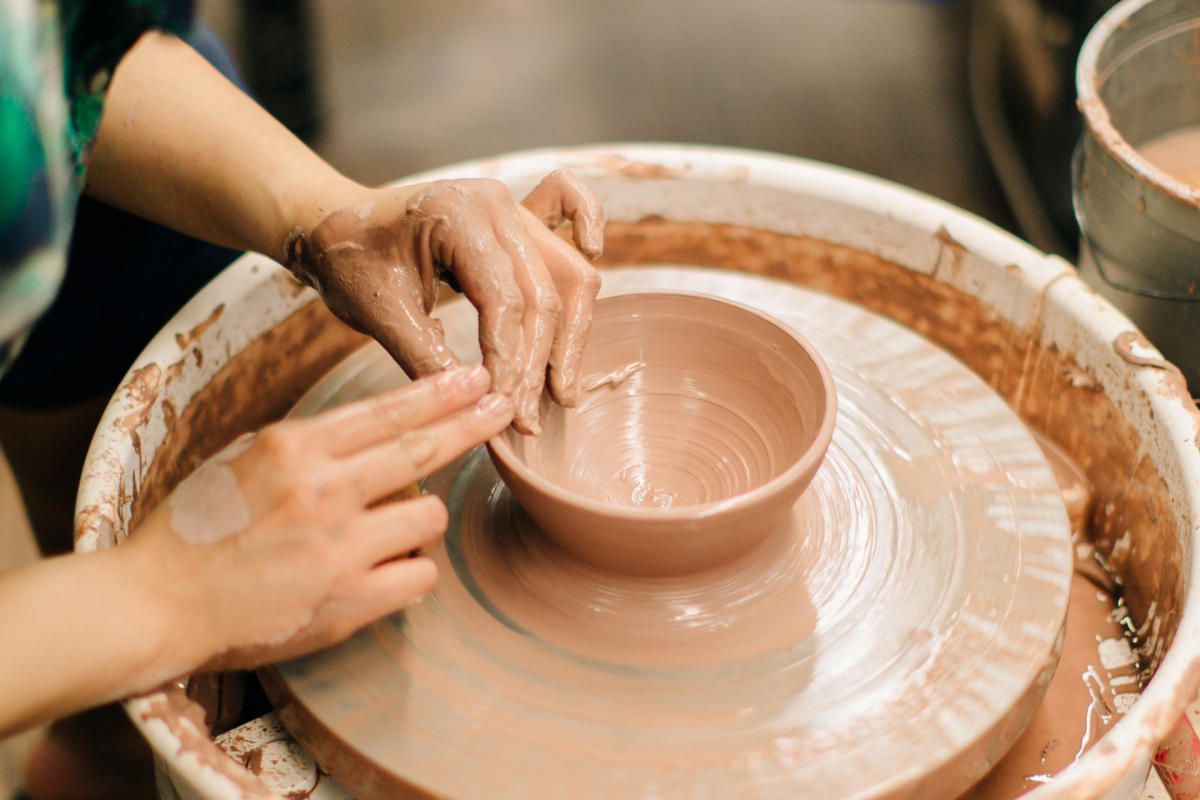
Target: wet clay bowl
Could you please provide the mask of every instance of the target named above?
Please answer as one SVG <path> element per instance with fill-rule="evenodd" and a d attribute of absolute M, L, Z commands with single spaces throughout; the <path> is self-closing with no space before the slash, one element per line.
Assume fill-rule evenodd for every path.
<path fill-rule="evenodd" d="M 715 566 L 749 551 L 769 535 L 812 480 L 831 442 L 836 412 L 835 388 L 828 369 L 813 347 L 792 329 L 749 307 L 702 294 L 648 291 L 603 298 L 597 304 L 582 366 L 584 392 L 576 408 L 547 407 L 540 436 L 525 436 L 510 429 L 488 443 L 494 465 L 520 505 L 546 535 L 573 555 L 595 566 L 635 574 L 679 574 Z"/>

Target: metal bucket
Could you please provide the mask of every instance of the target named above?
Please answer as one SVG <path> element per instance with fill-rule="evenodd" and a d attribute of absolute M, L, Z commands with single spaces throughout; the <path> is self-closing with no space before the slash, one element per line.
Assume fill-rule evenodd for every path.
<path fill-rule="evenodd" d="M 1146 635 L 1142 654 L 1157 672 L 1127 714 L 1076 763 L 1031 794 L 1038 798 L 1129 797 L 1143 786 L 1158 744 L 1172 732 L 1200 683 L 1200 592 L 1192 579 L 1200 566 L 1192 540 L 1200 525 L 1200 416 L 1175 375 L 1124 317 L 1079 280 L 1073 268 L 967 213 L 914 191 L 850 171 L 796 159 L 746 151 L 666 144 L 608 146 L 531 152 L 451 167 L 414 178 L 491 177 L 507 182 L 518 196 L 554 167 L 571 166 L 597 192 L 610 217 L 603 265 L 684 264 L 746 270 L 800 283 L 846 297 L 916 330 L 958 357 L 1005 397 L 1029 424 L 1043 431 L 1083 466 L 1096 490 L 1094 541 L 1124 579 L 1127 606 Z M 239 434 L 283 414 L 318 377 L 364 342 L 330 316 L 316 297 L 265 257 L 249 254 L 234 264 L 191 301 L 142 353 L 106 411 L 87 459 L 78 501 L 76 549 L 85 551 L 117 545 L 184 475 Z M 224 699 L 214 694 L 202 708 L 172 687 L 127 702 L 128 713 L 158 754 L 163 797 L 204 798 L 276 797 L 263 783 L 216 748 L 207 723 L 221 714 Z"/>
<path fill-rule="evenodd" d="M 1177 179 L 1150 163 L 1137 149 L 1159 136 L 1200 124 L 1200 4 L 1192 0 L 1124 0 L 1109 11 L 1086 38 L 1077 63 L 1077 92 L 1086 128 L 1073 160 L 1073 198 L 1081 230 L 1080 271 L 1086 282 L 1126 313 L 1185 375 L 1194 394 L 1200 394 L 1200 189 Z"/>

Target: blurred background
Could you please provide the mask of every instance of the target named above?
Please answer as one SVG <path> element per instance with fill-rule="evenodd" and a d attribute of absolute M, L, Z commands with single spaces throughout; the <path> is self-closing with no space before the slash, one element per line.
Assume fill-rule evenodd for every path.
<path fill-rule="evenodd" d="M 931 193 L 1020 233 L 1042 248 L 1071 255 L 1076 235 L 1069 205 L 1068 155 L 1080 131 L 1074 108 L 1073 64 L 1082 37 L 1110 2 L 1095 0 L 742 0 L 736 3 L 713 0 L 426 0 L 199 0 L 200 14 L 228 45 L 260 102 L 349 176 L 376 183 L 458 160 L 532 147 L 633 140 L 714 143 L 796 154 L 873 173 Z"/>

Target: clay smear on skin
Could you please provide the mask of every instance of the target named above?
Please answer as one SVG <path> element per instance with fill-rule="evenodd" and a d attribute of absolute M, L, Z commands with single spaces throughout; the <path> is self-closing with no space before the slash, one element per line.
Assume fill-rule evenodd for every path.
<path fill-rule="evenodd" d="M 228 464 L 248 449 L 253 441 L 253 436 L 243 436 L 204 464 L 178 486 L 167 501 L 171 511 L 170 521 L 172 529 L 185 541 L 192 544 L 202 544 L 218 541 L 247 527 L 252 522 L 252 515 L 235 472 Z"/>

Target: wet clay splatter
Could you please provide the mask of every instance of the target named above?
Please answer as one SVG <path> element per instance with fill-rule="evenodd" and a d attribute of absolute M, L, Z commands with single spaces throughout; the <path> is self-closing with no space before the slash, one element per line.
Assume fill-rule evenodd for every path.
<path fill-rule="evenodd" d="M 1041 345 L 1031 331 L 1016 329 L 976 298 L 874 256 L 824 242 L 740 227 L 648 220 L 642 223 L 615 223 L 608 226 L 606 262 L 616 264 L 655 263 L 694 263 L 769 274 L 831 291 L 893 317 L 953 352 L 1005 396 L 1012 398 L 1019 381 L 1027 382 L 1017 410 L 1035 427 L 1048 431 L 1083 469 L 1095 490 L 1091 529 L 1098 551 L 1123 579 L 1130 612 L 1139 629 L 1154 619 L 1158 638 L 1145 667 L 1150 671 L 1176 629 L 1182 597 L 1180 556 L 1167 488 L 1144 454 L 1136 434 L 1090 374 L 1079 368 L 1069 353 Z M 234 436 L 281 414 L 306 386 L 363 340 L 342 328 L 315 302 L 237 355 L 181 414 L 147 469 L 143 493 L 135 501 L 136 513 L 153 507 L 180 477 Z M 112 517 L 100 508 L 81 529 L 112 522 Z M 196 753 L 212 751 L 212 758 L 223 758 L 212 744 L 195 743 Z M 169 721 L 180 714 L 163 708 L 163 718 Z M 1118 545 L 1131 540 L 1138 542 L 1137 549 Z"/>

